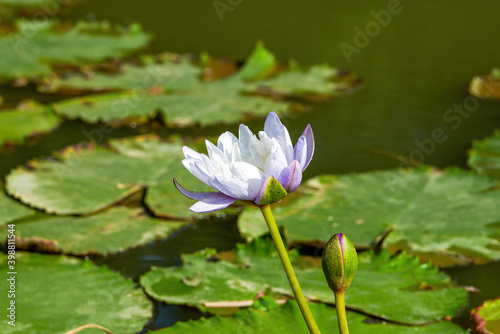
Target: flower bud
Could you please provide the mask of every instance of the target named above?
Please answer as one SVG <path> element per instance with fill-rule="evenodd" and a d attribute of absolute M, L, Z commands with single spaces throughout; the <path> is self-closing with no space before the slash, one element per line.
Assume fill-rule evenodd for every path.
<path fill-rule="evenodd" d="M 357 270 L 358 263 L 358 259 L 355 247 L 350 240 L 345 234 L 339 233 L 341 234 L 335 234 L 328 242 L 323 252 L 322 259 L 322 265 L 325 276 L 329 286 L 334 292 L 344 292 L 348 289 Z"/>

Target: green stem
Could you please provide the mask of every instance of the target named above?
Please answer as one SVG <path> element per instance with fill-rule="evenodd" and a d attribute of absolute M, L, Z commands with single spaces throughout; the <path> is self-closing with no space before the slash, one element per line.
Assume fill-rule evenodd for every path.
<path fill-rule="evenodd" d="M 345 305 L 344 296 L 344 292 L 334 292 L 335 296 L 335 306 L 337 311 L 337 315 L 339 328 L 339 333 L 342 334 L 349 334 Z"/>
<path fill-rule="evenodd" d="M 303 294 L 289 258 L 288 253 L 285 247 L 272 213 L 270 205 L 263 205 L 265 206 L 260 206 L 260 208 L 268 227 L 286 274 L 304 319 L 309 329 L 310 333 L 315 334 L 320 334 L 319 329 L 314 319 Z"/>

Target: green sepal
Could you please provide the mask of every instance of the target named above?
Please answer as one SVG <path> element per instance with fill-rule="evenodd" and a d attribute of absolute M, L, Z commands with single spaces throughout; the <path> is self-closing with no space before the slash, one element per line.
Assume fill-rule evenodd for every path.
<path fill-rule="evenodd" d="M 255 200 L 255 204 L 260 205 L 267 205 L 275 203 L 287 196 L 287 192 L 279 182 L 271 175 L 265 182 L 261 188 Z"/>

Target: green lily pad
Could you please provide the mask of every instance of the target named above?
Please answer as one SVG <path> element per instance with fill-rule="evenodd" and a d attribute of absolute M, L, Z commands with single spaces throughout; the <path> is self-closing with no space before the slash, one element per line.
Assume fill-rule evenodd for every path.
<path fill-rule="evenodd" d="M 15 256 L 17 274 L 7 274 L 11 271 L 7 266 L 7 256 L 0 253 L 0 266 L 3 272 L 10 277 L 15 275 L 15 298 L 7 298 L 9 285 L 1 284 L 2 296 L 1 306 L 4 311 L 10 306 L 10 301 L 15 300 L 15 327 L 4 323 L 2 333 L 30 333 L 45 334 L 64 333 L 74 328 L 88 324 L 97 324 L 109 329 L 115 334 L 124 333 L 135 333 L 141 330 L 151 315 L 152 306 L 141 289 L 137 289 L 132 281 L 125 279 L 118 274 L 104 267 L 98 267 L 90 261 L 82 261 L 74 258 L 17 252 Z M 103 333 L 95 330 L 89 330 L 90 333 Z"/>
<path fill-rule="evenodd" d="M 34 210 L 31 209 L 22 204 L 17 202 L 3 193 L 2 191 L 0 194 L 0 225 L 6 224 L 17 220 L 31 216 L 35 213 Z"/>
<path fill-rule="evenodd" d="M 303 319 L 296 301 L 290 300 L 280 307 L 274 300 L 265 297 L 258 300 L 248 309 L 239 311 L 233 316 L 216 316 L 193 321 L 175 323 L 172 327 L 168 327 L 151 333 L 164 334 L 187 333 L 193 334 L 204 333 L 238 333 L 242 331 L 254 333 L 278 334 L 285 333 L 307 333 L 308 329 Z M 353 333 L 373 333 L 403 334 L 418 333 L 441 334 L 468 333 L 450 322 L 442 322 L 422 327 L 413 327 L 384 322 L 378 322 L 361 314 L 347 311 L 349 330 Z M 337 321 L 336 310 L 332 307 L 323 304 L 309 303 L 310 308 L 320 330 L 325 333 L 337 331 Z"/>
<path fill-rule="evenodd" d="M 141 277 L 141 284 L 148 295 L 157 300 L 173 304 L 187 304 L 201 308 L 210 307 L 216 302 L 229 301 L 254 300 L 259 293 L 269 291 L 274 296 L 282 294 L 291 295 L 291 291 L 280 261 L 272 243 L 257 239 L 253 244 L 237 246 L 235 262 L 213 260 L 214 250 L 206 250 L 195 254 L 182 256 L 185 265 L 179 268 L 155 268 Z M 404 253 L 393 257 L 387 250 L 377 255 L 370 253 L 359 253 L 359 269 L 346 295 L 346 306 L 383 319 L 409 324 L 421 324 L 435 321 L 447 316 L 453 316 L 465 303 L 468 297 L 465 289 L 456 287 L 446 275 L 438 272 L 436 268 L 426 263 L 422 264 L 415 258 Z M 291 252 L 291 258 L 295 263 L 296 273 L 306 298 L 316 301 L 334 303 L 334 297 L 326 282 L 320 265 L 299 257 L 297 253 Z M 184 283 L 187 279 L 200 281 L 195 286 Z"/>
<path fill-rule="evenodd" d="M 471 320 L 475 323 L 476 327 L 476 333 L 485 334 L 500 333 L 500 298 L 497 299 L 485 301 L 481 306 L 471 311 Z"/>
<path fill-rule="evenodd" d="M 127 123 L 130 119 L 138 123 L 142 123 L 161 113 L 164 122 L 170 126 L 189 126 L 195 124 L 211 125 L 223 123 L 235 123 L 250 115 L 262 117 L 272 111 L 282 114 L 286 111 L 290 111 L 290 104 L 276 101 L 257 96 L 246 96 L 241 94 L 238 88 L 242 83 L 234 79 L 220 79 L 220 80 L 202 85 L 187 91 L 170 94 L 151 94 L 147 92 L 128 92 L 101 94 L 65 100 L 54 104 L 54 108 L 58 114 L 70 119 L 81 119 L 89 123 L 105 122 L 113 124 Z"/>
<path fill-rule="evenodd" d="M 302 95 L 306 96 L 309 94 L 323 95 L 326 97 L 331 96 L 335 92 L 350 88 L 352 84 L 345 82 L 340 82 L 336 83 L 330 80 L 338 75 L 338 70 L 325 65 L 314 65 L 306 71 L 293 67 L 289 70 L 277 76 L 264 80 L 260 81 L 253 86 L 253 91 L 267 92 L 274 95 L 287 96 Z"/>
<path fill-rule="evenodd" d="M 100 255 L 124 251 L 130 248 L 147 244 L 156 240 L 168 237 L 173 232 L 184 226 L 186 222 L 169 221 L 149 218 L 143 214 L 142 210 L 119 207 L 110 209 L 102 213 L 84 217 L 53 217 L 32 222 L 16 223 L 16 247 L 20 249 L 36 247 L 37 250 L 45 252 L 58 252 L 80 255 L 96 254 Z"/>
<path fill-rule="evenodd" d="M 22 77 L 31 78 L 53 73 L 51 65 L 56 63 L 61 64 L 81 65 L 87 63 L 101 61 L 111 57 L 121 57 L 146 45 L 150 37 L 142 31 L 139 25 L 135 24 L 126 29 L 111 28 L 108 23 L 88 23 L 80 22 L 71 28 L 65 30 L 57 25 L 55 21 L 46 20 L 42 21 L 30 21 L 25 19 L 16 21 L 17 29 L 15 33 L 0 36 L 0 48 L 3 53 L 0 59 L 0 78 L 9 80 Z"/>
<path fill-rule="evenodd" d="M 495 225 L 500 219 L 500 190 L 496 189 L 498 182 L 490 178 L 457 169 L 438 171 L 428 168 L 421 168 L 413 170 L 396 170 L 337 176 L 325 175 L 311 179 L 289 197 L 286 205 L 276 206 L 274 210 L 276 221 L 285 227 L 289 240 L 308 243 L 326 243 L 334 233 L 346 233 L 356 246 L 362 248 L 371 247 L 377 239 L 392 230 L 384 241 L 385 245 L 397 249 L 404 249 L 417 253 L 437 253 L 460 254 L 487 259 L 500 259 L 499 227 Z M 240 232 L 250 238 L 267 233 L 266 226 L 262 219 L 260 211 L 252 208 L 246 208 L 238 221 Z"/>
<path fill-rule="evenodd" d="M 207 191 L 214 190 L 205 185 L 189 173 L 182 164 L 183 155 L 182 150 L 183 143 L 179 140 L 164 142 L 153 136 L 145 136 L 111 140 L 108 148 L 98 147 L 93 145 L 69 147 L 54 158 L 30 161 L 27 167 L 17 167 L 6 178 L 6 191 L 26 204 L 53 214 L 76 214 L 85 215 L 102 210 L 137 192 L 148 188 L 145 202 L 156 215 L 172 218 L 189 218 L 194 215 L 188 209 L 194 202 L 181 195 L 173 185 L 172 178 L 178 178 L 186 188 Z"/>
<path fill-rule="evenodd" d="M 90 91 L 147 90 L 157 87 L 161 87 L 167 91 L 188 89 L 198 85 L 202 72 L 201 68 L 193 65 L 188 57 L 171 54 L 163 54 L 155 58 L 148 56 L 142 57 L 142 65 L 123 64 L 119 69 L 118 73 L 110 74 L 100 72 L 78 73 L 71 76 L 66 75 L 63 77 L 55 76 L 48 78 L 44 84 L 38 88 L 45 92 L 73 92 Z"/>
<path fill-rule="evenodd" d="M 469 153 L 469 157 L 468 162 L 469 166 L 477 172 L 481 174 L 489 175 L 494 177 L 500 179 L 500 130 L 496 130 L 493 136 L 486 138 L 483 140 L 474 141 L 472 150 Z"/>
<path fill-rule="evenodd" d="M 61 121 L 61 118 L 54 114 L 51 109 L 31 102 L 23 102 L 17 109 L 0 111 L 0 147 L 8 143 L 21 143 L 27 138 L 36 134 L 40 134 L 49 132 L 58 126 Z"/>
<path fill-rule="evenodd" d="M 76 98 L 55 103 L 54 107 L 57 113 L 71 119 L 78 118 L 90 123 L 102 121 L 114 124 L 136 118 L 142 122 L 160 113 L 166 125 L 184 126 L 196 124 L 211 125 L 221 123 L 233 123 L 241 120 L 246 115 L 264 116 L 272 110 L 278 113 L 291 112 L 294 103 L 278 101 L 284 97 L 300 97 L 306 99 L 310 96 L 330 98 L 354 84 L 345 80 L 339 79 L 337 71 L 327 66 L 315 66 L 304 72 L 295 67 L 279 71 L 275 57 L 259 43 L 243 66 L 234 74 L 226 78 L 205 82 L 199 79 L 194 83 L 195 66 L 185 63 L 171 62 L 167 65 L 173 76 L 181 76 L 179 80 L 172 80 L 167 76 L 158 75 L 157 79 L 149 79 L 147 66 L 135 70 L 135 74 L 130 74 L 130 67 L 124 68 L 124 74 L 120 75 L 99 74 L 84 82 L 82 79 L 59 79 L 54 85 L 68 89 L 81 90 L 92 86 L 94 81 L 98 90 L 114 90 L 119 89 L 130 90 L 122 93 L 102 94 Z M 144 83 L 145 79 L 164 89 L 159 91 Z M 335 78 L 341 82 L 334 83 Z"/>

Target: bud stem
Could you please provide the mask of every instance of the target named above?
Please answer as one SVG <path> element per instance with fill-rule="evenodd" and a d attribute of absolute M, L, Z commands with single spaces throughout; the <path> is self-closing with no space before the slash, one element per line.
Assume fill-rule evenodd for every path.
<path fill-rule="evenodd" d="M 262 205 L 260 208 L 268 227 L 281 261 L 294 294 L 302 314 L 311 334 L 320 334 L 320 331 L 314 319 L 306 301 L 295 273 L 289 258 L 288 253 L 285 247 L 272 213 L 270 205 Z M 344 311 L 344 319 L 345 317 L 345 309 Z"/>
<path fill-rule="evenodd" d="M 339 328 L 339 333 L 342 334 L 349 334 L 347 319 L 345 305 L 344 296 L 344 292 L 342 291 L 338 291 L 340 292 L 334 292 L 335 298 L 335 306 L 337 311 L 337 315 Z"/>

